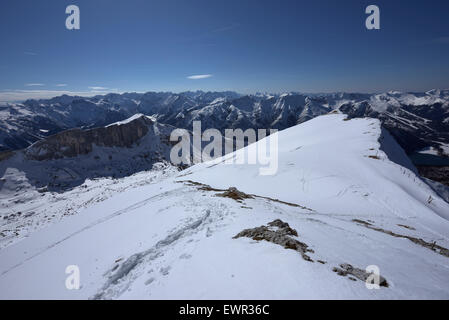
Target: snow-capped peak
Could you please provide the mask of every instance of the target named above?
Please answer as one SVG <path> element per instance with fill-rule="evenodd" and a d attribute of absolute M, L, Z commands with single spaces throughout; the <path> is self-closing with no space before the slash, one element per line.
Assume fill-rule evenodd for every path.
<path fill-rule="evenodd" d="M 447 264 L 449 253 L 449 205 L 419 178 L 402 150 L 376 119 L 348 119 L 342 114 L 329 114 L 279 132 L 279 169 L 274 176 L 259 176 L 258 165 L 225 164 L 226 159 L 240 159 L 256 151 L 265 140 L 210 162 L 199 164 L 164 179 L 151 179 L 136 186 L 136 176 L 120 180 L 120 192 L 109 197 L 99 194 L 96 203 L 77 210 L 73 215 L 40 231 L 30 233 L 27 238 L 0 251 L 0 289 L 0 298 L 139 299 L 374 299 L 446 298 L 449 294 L 449 287 L 441 285 L 449 278 Z M 70 264 L 80 269 L 82 287 L 78 290 L 68 290 L 64 284 L 67 276 L 64 272 Z M 364 275 L 367 267 L 376 267 L 383 280 L 383 286 L 376 290 L 367 290 Z M 73 199 L 84 204 L 83 193 L 88 200 L 90 188 Z"/>

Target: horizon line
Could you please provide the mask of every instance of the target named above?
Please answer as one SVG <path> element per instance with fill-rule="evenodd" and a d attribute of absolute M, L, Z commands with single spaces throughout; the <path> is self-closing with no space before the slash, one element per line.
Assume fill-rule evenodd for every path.
<path fill-rule="evenodd" d="M 114 90 L 110 91 L 106 90 L 77 91 L 57 90 L 10 90 L 0 91 L 0 104 L 15 103 L 25 102 L 29 100 L 34 100 L 38 101 L 43 100 L 49 100 L 64 96 L 86 98 L 103 97 L 112 94 L 120 95 L 131 94 L 164 93 L 178 94 L 193 93 L 199 92 L 204 93 L 232 93 L 242 96 L 240 97 L 248 96 L 267 95 L 280 96 L 286 94 L 309 95 L 321 95 L 344 94 L 363 94 L 372 95 L 386 93 L 391 93 L 395 92 L 404 94 L 409 93 L 413 94 L 420 93 L 427 93 L 433 91 L 449 91 L 449 88 L 444 89 L 436 88 L 432 88 L 432 89 L 420 91 L 412 90 L 397 90 L 393 89 L 386 91 L 374 91 L 370 92 L 354 91 L 325 91 L 319 92 L 303 91 L 280 91 L 276 92 L 260 91 L 253 91 L 250 93 L 243 93 L 233 90 L 185 90 L 181 91 L 159 90 L 137 91 L 122 91 Z M 21 94 L 28 94 L 31 96 L 20 98 L 17 96 Z M 8 99 L 5 99 L 4 96 L 8 96 L 12 96 Z"/>

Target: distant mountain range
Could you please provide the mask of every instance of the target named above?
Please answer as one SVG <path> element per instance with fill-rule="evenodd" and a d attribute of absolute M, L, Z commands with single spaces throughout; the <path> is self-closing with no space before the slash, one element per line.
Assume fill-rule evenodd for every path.
<path fill-rule="evenodd" d="M 222 130 L 229 128 L 267 128 L 284 129 L 309 120 L 317 116 L 338 110 L 352 117 L 371 117 L 380 119 L 384 127 L 388 129 L 408 154 L 425 149 L 433 150 L 434 154 L 445 155 L 449 154 L 449 90 L 432 90 L 424 93 L 412 93 L 390 92 L 379 94 L 336 93 L 332 94 L 310 94 L 290 93 L 277 95 L 265 94 L 243 95 L 233 92 L 205 92 L 201 91 L 180 93 L 160 92 L 110 94 L 86 98 L 66 95 L 44 100 L 28 100 L 22 103 L 8 104 L 0 107 L 0 151 L 22 149 L 41 139 L 67 129 L 78 128 L 86 129 L 105 126 L 111 123 L 126 119 L 138 113 L 151 116 L 160 123 L 191 130 L 193 121 L 202 120 L 202 129 L 215 128 Z"/>
<path fill-rule="evenodd" d="M 260 166 L 240 161 L 267 142 L 263 140 L 226 156 L 244 164 L 230 165 L 222 158 L 190 166 L 181 172 L 166 163 L 154 163 L 152 170 L 115 179 L 92 176 L 81 184 L 76 183 L 84 174 L 132 168 L 145 161 L 137 156 L 145 149 L 156 155 L 156 149 L 168 150 L 162 138 L 165 127 L 144 116 L 133 117 L 127 121 L 103 128 L 88 130 L 69 130 L 37 143 L 0 164 L 0 299 L 342 299 L 447 299 L 449 295 L 449 267 L 449 204 L 442 197 L 449 194 L 444 186 L 432 189 L 417 173 L 402 149 L 376 118 L 350 119 L 344 114 L 326 114 L 279 132 L 278 171 L 272 176 L 259 175 Z M 275 97 L 274 113 L 288 116 L 289 106 L 302 100 L 298 95 Z M 79 267 L 81 287 L 77 290 L 67 290 L 67 266 Z M 224 110 L 228 102 L 216 102 L 204 110 Z M 379 274 L 378 290 L 367 290 L 367 284 Z M 308 100 L 307 111 L 323 106 L 315 100 Z M 74 183 L 70 190 L 57 190 L 58 185 Z M 52 160 L 21 160 L 20 156 Z M 47 187 L 36 189 L 37 179 Z M 92 144 L 103 144 L 89 152 Z M 69 137 L 80 137 L 74 141 L 66 143 Z M 192 111 L 184 113 L 190 118 L 196 113 Z M 272 100 L 263 97 L 259 103 Z M 239 110 L 243 115 L 254 113 Z"/>

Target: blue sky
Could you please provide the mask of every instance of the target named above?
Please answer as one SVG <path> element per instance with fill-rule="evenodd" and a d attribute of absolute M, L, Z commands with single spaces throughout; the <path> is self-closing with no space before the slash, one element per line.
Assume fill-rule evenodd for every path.
<path fill-rule="evenodd" d="M 389 90 L 422 91 L 434 88 L 449 88 L 449 0 L 408 1 L 392 0 L 372 0 L 368 1 L 338 0 L 275 0 L 268 1 L 254 0 L 155 0 L 115 0 L 57 0 L 3 0 L 0 4 L 0 100 L 34 96 L 54 95 L 65 92 L 82 93 L 115 91 L 119 92 L 136 91 L 233 90 L 244 93 L 260 91 L 275 92 L 295 91 L 308 92 L 376 92 Z M 371 4 L 378 5 L 381 11 L 381 30 L 366 30 L 365 25 L 365 8 Z M 71 4 L 79 5 L 81 15 L 81 30 L 65 29 L 65 7 Z M 207 77 L 188 78 L 195 75 L 211 75 Z"/>

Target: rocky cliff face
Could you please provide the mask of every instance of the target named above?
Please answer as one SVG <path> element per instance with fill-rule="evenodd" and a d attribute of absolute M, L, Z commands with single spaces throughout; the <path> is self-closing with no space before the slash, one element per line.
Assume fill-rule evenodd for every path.
<path fill-rule="evenodd" d="M 434 90 L 424 93 L 410 93 L 390 92 L 379 94 L 351 94 L 345 93 L 309 95 L 295 93 L 276 95 L 258 95 L 240 96 L 236 93 L 224 92 L 188 92 L 180 93 L 160 92 L 113 94 L 88 98 L 63 96 L 45 100 L 30 100 L 23 103 L 0 107 L 0 150 L 15 150 L 27 147 L 32 143 L 64 130 L 80 127 L 86 129 L 104 126 L 130 117 L 137 113 L 153 116 L 158 122 L 191 130 L 193 121 L 201 120 L 203 129 L 214 128 L 221 130 L 229 128 L 240 128 L 244 130 L 250 128 L 274 128 L 282 130 L 337 109 L 351 117 L 371 117 L 380 119 L 385 127 L 391 132 L 402 147 L 410 154 L 427 147 L 438 149 L 443 153 L 449 142 L 449 90 Z M 85 139 L 94 143 L 95 137 L 90 136 Z M 75 149 L 67 154 L 78 154 Z M 76 136 L 76 131 L 66 134 Z"/>
<path fill-rule="evenodd" d="M 92 152 L 94 146 L 105 147 L 123 147 L 130 148 L 149 132 L 149 128 L 154 122 L 147 117 L 141 116 L 129 122 L 120 124 L 115 124 L 105 127 L 86 130 L 78 129 L 73 129 L 61 132 L 45 139 L 37 142 L 28 148 L 25 153 L 28 159 L 35 160 L 42 160 L 59 159 L 65 157 L 75 157 L 79 155 L 85 155 Z"/>
<path fill-rule="evenodd" d="M 0 153 L 0 178 L 13 176 L 17 178 L 17 183 L 23 180 L 32 186 L 52 191 L 63 191 L 82 184 L 87 179 L 94 179 L 103 177 L 118 178 L 128 176 L 141 171 L 151 170 L 156 163 L 170 161 L 170 152 L 174 143 L 170 141 L 170 134 L 175 128 L 169 125 L 162 124 L 146 116 L 139 114 L 126 120 L 103 127 L 85 130 L 81 129 L 72 129 L 54 135 L 37 142 L 23 150 L 11 152 Z"/>

